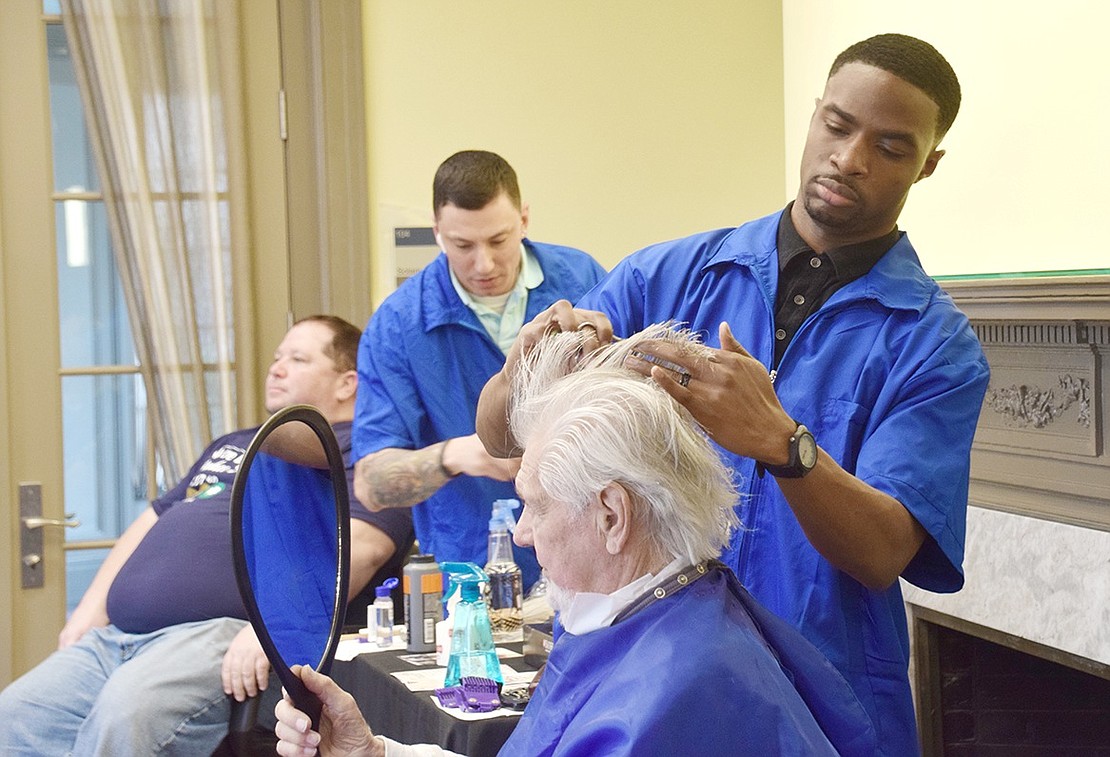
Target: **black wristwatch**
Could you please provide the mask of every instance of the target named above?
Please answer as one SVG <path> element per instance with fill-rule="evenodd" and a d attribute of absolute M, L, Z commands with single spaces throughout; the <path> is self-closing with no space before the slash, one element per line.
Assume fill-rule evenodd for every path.
<path fill-rule="evenodd" d="M 768 465 L 757 461 L 756 466 L 761 478 L 765 471 L 777 478 L 801 478 L 808 474 L 816 464 L 818 453 L 818 447 L 812 434 L 803 424 L 798 424 L 789 441 L 789 458 L 787 463 L 782 466 Z"/>

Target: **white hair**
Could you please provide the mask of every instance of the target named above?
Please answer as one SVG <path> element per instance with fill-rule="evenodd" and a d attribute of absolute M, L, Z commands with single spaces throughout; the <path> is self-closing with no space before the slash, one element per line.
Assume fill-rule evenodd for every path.
<path fill-rule="evenodd" d="M 670 324 L 656 324 L 628 339 L 617 341 L 585 356 L 580 354 L 585 336 L 578 332 L 556 333 L 543 338 L 521 362 L 513 376 L 509 415 L 512 434 L 528 453 L 536 473 L 536 484 L 546 495 L 582 512 L 591 498 L 611 483 L 619 483 L 629 492 L 648 539 L 664 553 L 696 562 L 718 556 L 738 522 L 735 512 L 737 496 L 730 472 L 694 418 L 653 381 L 623 366 L 629 353 L 649 340 L 670 342 L 691 353 L 707 352 L 690 331 L 673 329 Z"/>

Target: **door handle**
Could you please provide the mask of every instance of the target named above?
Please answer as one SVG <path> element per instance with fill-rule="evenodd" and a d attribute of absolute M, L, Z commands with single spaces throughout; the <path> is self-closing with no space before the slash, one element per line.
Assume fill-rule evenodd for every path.
<path fill-rule="evenodd" d="M 24 517 L 21 519 L 24 526 L 28 529 L 35 529 L 47 526 L 56 526 L 70 528 L 80 527 L 81 523 L 80 520 L 76 519 L 74 514 L 66 514 L 64 519 L 55 519 L 40 517 Z"/>

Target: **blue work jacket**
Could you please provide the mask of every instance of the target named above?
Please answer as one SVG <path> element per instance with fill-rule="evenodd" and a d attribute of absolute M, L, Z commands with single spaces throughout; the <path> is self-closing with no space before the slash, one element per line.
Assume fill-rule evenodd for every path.
<path fill-rule="evenodd" d="M 900 502 L 927 531 L 926 541 L 902 574 L 905 579 L 931 591 L 950 592 L 961 588 L 971 444 L 989 373 L 979 342 L 955 303 L 924 271 L 905 233 L 869 272 L 839 290 L 802 324 L 784 353 L 774 379 L 775 390 L 786 412 L 811 429 L 821 448 L 850 473 Z M 872 591 L 826 561 L 811 545 L 772 476 L 756 476 L 752 460 L 721 451 L 733 469 L 740 494 L 738 512 L 743 525 L 721 557 L 761 603 L 799 629 L 843 673 L 874 720 L 885 753 L 902 755 L 917 752 L 915 721 L 907 673 L 909 647 L 903 600 L 898 582 L 883 591 Z M 740 344 L 766 366 L 772 365 L 774 350 L 774 305 L 779 273 L 776 240 L 780 212 L 735 228 L 721 229 L 649 247 L 623 260 L 578 306 L 602 311 L 612 319 L 616 335 L 627 336 L 652 323 L 675 319 L 702 333 L 708 345 L 719 346 L 717 325 L 726 320 Z"/>
<path fill-rule="evenodd" d="M 452 284 L 446 256 L 442 254 L 403 284 L 374 312 L 360 341 L 358 361 L 359 384 L 352 440 L 356 460 L 384 448 L 419 449 L 453 438 L 475 433 L 475 413 L 480 392 L 489 378 L 504 366 L 505 357 L 472 310 L 463 303 Z M 438 561 L 471 561 L 483 566 L 486 561 L 489 522 L 493 500 L 516 497 L 514 484 L 482 477 L 458 476 L 413 509 L 414 530 L 422 552 L 433 554 Z M 525 323 L 559 299 L 576 300 L 604 276 L 605 270 L 587 254 L 574 248 L 524 241 L 544 272 L 544 281 L 528 293 Z M 539 570 L 533 550 L 513 547 L 527 588 L 539 577 Z"/>

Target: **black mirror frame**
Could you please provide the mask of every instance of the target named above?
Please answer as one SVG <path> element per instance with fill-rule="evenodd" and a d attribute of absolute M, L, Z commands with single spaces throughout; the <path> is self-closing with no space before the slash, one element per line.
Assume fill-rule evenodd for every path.
<path fill-rule="evenodd" d="M 261 426 L 248 446 L 233 482 L 230 512 L 233 558 L 238 588 L 243 599 L 249 621 L 253 627 L 267 657 L 296 707 L 310 716 L 314 728 L 318 727 L 321 703 L 293 673 L 278 651 L 267 629 L 255 598 L 243 545 L 242 514 L 243 499 L 251 463 L 271 433 L 286 423 L 301 422 L 309 427 L 322 444 L 327 460 L 334 493 L 337 521 L 338 561 L 334 613 L 327 643 L 316 670 L 328 674 L 341 634 L 346 608 L 349 583 L 350 541 L 350 508 L 345 467 L 342 454 L 330 425 L 317 408 L 307 405 L 293 405 L 276 412 Z"/>

